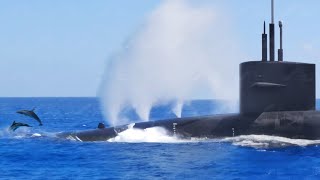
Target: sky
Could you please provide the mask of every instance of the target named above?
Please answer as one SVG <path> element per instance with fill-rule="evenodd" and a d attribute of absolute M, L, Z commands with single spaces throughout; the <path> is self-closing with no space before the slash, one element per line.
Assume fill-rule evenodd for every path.
<path fill-rule="evenodd" d="M 124 47 L 124 43 L 142 26 L 150 13 L 164 1 L 158 0 L 141 0 L 137 1 L 127 0 L 97 0 L 93 1 L 77 0 L 58 0 L 54 1 L 44 0 L 1 0 L 0 5 L 0 82 L 1 86 L 0 97 L 67 97 L 96 96 L 109 58 L 120 49 Z M 320 59 L 320 22 L 318 24 L 320 1 L 316 0 L 275 0 L 275 21 L 282 20 L 284 25 L 284 60 L 308 62 L 318 64 Z M 263 21 L 270 22 L 270 0 L 212 0 L 219 8 L 227 14 L 238 41 L 246 58 L 240 61 L 259 60 L 261 55 L 261 36 Z M 190 0 L 195 6 L 199 3 L 206 3 L 210 0 Z M 318 87 L 317 96 L 319 98 L 320 92 Z"/>

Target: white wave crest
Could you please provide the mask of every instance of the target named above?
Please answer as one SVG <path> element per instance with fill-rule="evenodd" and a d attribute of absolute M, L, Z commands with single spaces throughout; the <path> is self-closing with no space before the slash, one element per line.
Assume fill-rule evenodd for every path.
<path fill-rule="evenodd" d="M 241 135 L 241 136 L 213 139 L 201 138 L 181 139 L 176 136 L 172 136 L 168 134 L 168 133 L 164 128 L 160 127 L 155 127 L 144 129 L 140 129 L 129 127 L 128 129 L 120 133 L 115 137 L 108 140 L 108 142 L 116 142 L 139 143 L 184 143 L 205 142 L 212 143 L 229 142 L 237 146 L 251 147 L 260 149 L 265 148 L 277 148 L 293 146 L 302 146 L 302 147 L 311 145 L 315 145 L 320 144 L 320 140 L 295 139 L 292 139 L 284 137 L 265 135 Z"/>
<path fill-rule="evenodd" d="M 226 138 L 222 139 L 223 142 L 230 142 L 234 145 L 249 147 L 260 148 L 277 148 L 291 146 L 302 146 L 315 145 L 320 144 L 320 140 L 316 140 L 298 139 L 292 139 L 284 137 L 275 136 L 263 135 L 241 135 L 241 136 Z"/>
<path fill-rule="evenodd" d="M 82 140 L 77 136 L 72 136 L 70 135 L 65 138 L 68 140 L 74 141 L 78 141 L 82 142 Z"/>
<path fill-rule="evenodd" d="M 140 129 L 134 128 L 130 128 L 120 133 L 115 137 L 108 140 L 108 142 L 122 142 L 139 143 L 143 142 L 150 143 L 176 143 L 187 142 L 189 141 L 182 140 L 175 136 L 170 136 L 164 128 L 160 127 L 151 127 L 153 128 Z"/>
<path fill-rule="evenodd" d="M 10 128 L 8 127 L 4 127 L 6 128 L 0 129 L 0 138 L 9 138 L 17 139 L 32 138 L 36 138 L 49 137 L 53 138 L 56 137 L 56 133 L 52 132 L 48 132 L 40 130 L 34 130 L 30 128 L 24 127 L 22 127 L 18 129 L 15 131 L 10 130 Z"/>
<path fill-rule="evenodd" d="M 40 137 L 43 136 L 39 133 L 34 133 L 30 136 L 33 137 Z"/>

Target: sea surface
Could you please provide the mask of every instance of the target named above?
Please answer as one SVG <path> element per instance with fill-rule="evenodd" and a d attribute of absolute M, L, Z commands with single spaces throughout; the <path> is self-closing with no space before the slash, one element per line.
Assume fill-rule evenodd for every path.
<path fill-rule="evenodd" d="M 120 138 L 116 138 L 110 142 L 83 142 L 65 139 L 60 139 L 55 136 L 57 132 L 92 129 L 96 128 L 98 123 L 103 121 L 99 100 L 95 98 L 0 98 L 0 179 L 112 179 L 320 179 L 320 150 L 319 141 L 297 140 L 279 137 L 252 135 L 212 140 L 202 139 L 197 139 L 186 141 L 171 138 L 158 131 L 139 132 L 132 130 L 127 132 Z M 182 116 L 189 116 L 221 113 L 223 107 L 219 102 L 212 100 L 200 100 L 189 102 L 183 106 Z M 171 104 L 153 107 L 151 113 L 151 119 L 156 120 L 168 118 L 176 116 L 171 109 Z M 44 126 L 38 126 L 37 122 L 30 118 L 16 113 L 17 110 L 35 108 L 35 111 L 43 121 Z M 23 127 L 14 132 L 8 131 L 9 127 L 14 120 L 20 122 L 27 123 L 33 127 Z M 122 113 L 134 119 L 138 117 L 131 108 Z M 319 101 L 317 101 L 317 109 L 319 109 Z"/>

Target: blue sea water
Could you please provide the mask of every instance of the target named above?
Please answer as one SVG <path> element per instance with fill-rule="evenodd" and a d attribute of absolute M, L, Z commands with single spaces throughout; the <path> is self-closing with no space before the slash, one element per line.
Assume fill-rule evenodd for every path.
<path fill-rule="evenodd" d="M 299 146 L 299 142 L 294 146 L 272 147 L 266 148 L 247 145 L 250 139 L 225 141 L 227 140 L 209 141 L 201 140 L 197 141 L 170 143 L 150 143 L 142 142 L 138 143 L 116 142 L 82 142 L 56 138 L 55 134 L 62 131 L 81 130 L 96 128 L 97 124 L 103 120 L 98 99 L 94 98 L 0 98 L 0 179 L 320 179 L 320 147 L 316 144 L 308 146 Z M 183 115 L 187 116 L 216 113 L 215 109 L 221 109 L 216 101 L 193 101 L 183 108 Z M 170 110 L 170 105 L 152 108 L 151 119 L 160 119 L 174 116 Z M 14 112 L 21 109 L 32 109 L 33 107 L 43 122 L 44 126 L 38 126 L 38 122 Z M 14 120 L 30 124 L 33 128 L 20 128 L 14 133 L 8 132 L 8 128 Z M 128 110 L 126 115 L 135 116 L 132 110 Z"/>

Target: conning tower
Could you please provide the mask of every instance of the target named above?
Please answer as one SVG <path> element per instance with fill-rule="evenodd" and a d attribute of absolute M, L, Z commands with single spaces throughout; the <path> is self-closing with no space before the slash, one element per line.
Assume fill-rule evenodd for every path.
<path fill-rule="evenodd" d="M 283 61 L 282 36 L 282 22 L 279 20 L 280 36 L 280 49 L 278 49 L 278 61 L 275 61 L 275 50 L 274 11 L 274 2 L 271 0 L 271 22 L 269 25 L 269 62 L 267 55 L 268 48 L 267 47 L 267 35 L 265 31 L 265 22 L 264 25 L 264 32 L 262 35 L 262 57 L 261 61 L 253 61 L 245 62 L 240 64 L 240 114 L 258 114 L 263 112 L 280 111 L 302 111 L 315 110 L 315 64 L 293 62 Z"/>

